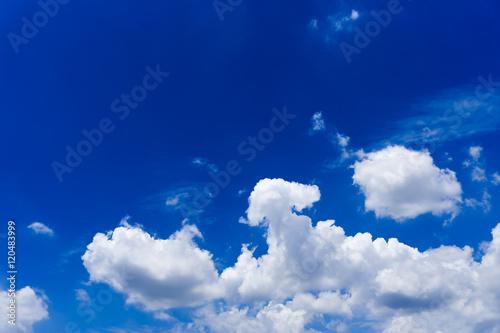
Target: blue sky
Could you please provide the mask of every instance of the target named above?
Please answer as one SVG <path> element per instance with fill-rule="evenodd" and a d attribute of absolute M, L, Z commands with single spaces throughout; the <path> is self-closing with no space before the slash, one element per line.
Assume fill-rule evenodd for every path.
<path fill-rule="evenodd" d="M 423 1 L 325 1 L 256 3 L 244 0 L 109 3 L 45 0 L 0 4 L 1 50 L 1 173 L 0 212 L 6 234 L 8 220 L 16 220 L 19 312 L 16 328 L 1 321 L 2 332 L 447 332 L 478 332 L 500 330 L 500 289 L 496 278 L 500 272 L 500 211 L 500 160 L 498 156 L 500 89 L 498 2 L 482 0 L 466 3 Z M 7 282 L 0 285 L 1 300 L 7 302 Z M 0 272 L 2 282 L 7 277 L 6 268 Z"/>

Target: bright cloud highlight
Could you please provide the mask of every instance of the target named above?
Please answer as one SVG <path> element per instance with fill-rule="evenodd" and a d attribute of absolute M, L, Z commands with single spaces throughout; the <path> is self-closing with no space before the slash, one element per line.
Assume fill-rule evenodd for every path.
<path fill-rule="evenodd" d="M 82 259 L 94 282 L 106 282 L 127 296 L 129 302 L 154 313 L 158 317 L 171 316 L 163 310 L 174 307 L 195 306 L 191 323 L 178 323 L 176 330 L 186 332 L 313 332 L 309 325 L 322 326 L 322 331 L 355 331 L 369 325 L 372 330 L 382 332 L 436 332 L 445 328 L 454 332 L 493 331 L 500 329 L 500 285 L 496 278 L 500 273 L 500 225 L 493 229 L 493 239 L 485 248 L 483 257 L 475 262 L 471 247 L 442 246 L 422 252 L 395 239 L 374 239 L 368 232 L 349 236 L 332 220 L 320 221 L 313 225 L 312 220 L 302 213 L 321 198 L 318 186 L 288 182 L 282 179 L 263 179 L 256 185 L 249 198 L 249 208 L 241 221 L 252 227 L 266 228 L 267 253 L 256 258 L 249 246 L 243 244 L 241 253 L 234 265 L 226 268 L 219 275 L 214 268 L 212 256 L 208 251 L 202 250 L 193 242 L 193 238 L 202 236 L 196 227 L 186 225 L 166 240 L 154 238 L 140 228 L 126 224 L 105 235 L 97 234 Z M 396 155 L 404 161 L 408 154 L 416 154 L 410 159 L 429 172 L 434 167 L 428 153 L 397 150 L 383 152 Z M 119 275 L 123 267 L 135 277 L 128 282 Z M 453 179 L 449 171 L 437 170 L 445 182 Z M 376 164 L 377 158 L 370 152 L 366 160 Z"/>
<path fill-rule="evenodd" d="M 388 217 L 400 221 L 417 217 L 422 214 L 429 213 L 436 215 L 450 214 L 452 218 L 460 212 L 462 190 L 454 172 L 448 169 L 441 169 L 434 165 L 433 159 L 427 151 L 414 151 L 401 146 L 390 146 L 383 149 L 366 154 L 364 158 L 353 165 L 354 171 L 353 179 L 355 184 L 359 185 L 365 197 L 365 210 L 375 212 L 377 217 Z"/>

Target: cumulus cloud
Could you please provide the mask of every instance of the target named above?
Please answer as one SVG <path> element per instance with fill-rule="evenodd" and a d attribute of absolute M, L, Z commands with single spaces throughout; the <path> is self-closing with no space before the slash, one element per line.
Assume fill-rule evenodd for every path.
<path fill-rule="evenodd" d="M 181 323 L 175 328 L 183 332 L 314 332 L 310 325 L 321 331 L 359 331 L 368 329 L 378 332 L 489 332 L 500 330 L 500 282 L 497 278 L 500 273 L 500 225 L 493 229 L 491 242 L 484 246 L 484 255 L 476 261 L 471 247 L 442 246 L 422 252 L 395 239 L 374 239 L 370 233 L 359 233 L 350 237 L 332 220 L 314 222 L 303 213 L 321 198 L 318 186 L 288 182 L 282 179 L 263 179 L 256 185 L 249 198 L 249 207 L 241 221 L 253 228 L 264 228 L 268 251 L 259 257 L 245 244 L 235 264 L 223 270 L 220 275 L 214 270 L 211 255 L 197 246 L 191 239 L 200 232 L 193 226 L 185 226 L 167 240 L 153 238 L 140 228 L 128 226 L 118 228 L 106 235 L 97 234 L 83 258 L 86 267 L 94 281 L 106 282 L 127 295 L 129 300 L 142 303 L 145 310 L 154 311 L 156 318 L 169 318 L 165 310 L 171 307 L 202 305 L 195 309 L 190 323 Z M 123 265 L 137 277 L 127 284 L 118 274 Z M 422 156 L 416 156 L 422 167 L 427 165 Z M 185 282 L 180 287 L 178 280 Z"/>
<path fill-rule="evenodd" d="M 48 227 L 42 223 L 38 222 L 34 222 L 27 227 L 31 229 L 37 234 L 42 234 L 50 236 L 53 236 L 54 233 L 53 230 Z"/>
<path fill-rule="evenodd" d="M 317 132 L 322 131 L 326 129 L 326 125 L 324 120 L 323 118 L 322 111 L 317 111 L 319 112 L 314 113 L 311 119 L 311 127 L 309 130 L 309 135 L 311 135 Z"/>
<path fill-rule="evenodd" d="M 193 239 L 202 236 L 196 226 L 186 225 L 167 239 L 157 239 L 144 231 L 139 227 L 126 224 L 106 234 L 99 233 L 95 235 L 92 243 L 88 245 L 87 250 L 82 257 L 84 265 L 89 273 L 91 282 L 101 282 L 106 283 L 127 296 L 127 303 L 139 305 L 150 311 L 161 310 L 176 307 L 201 305 L 205 300 L 220 296 L 221 292 L 218 286 L 218 275 L 212 260 L 212 256 L 208 251 L 199 249 Z"/>
<path fill-rule="evenodd" d="M 350 141 L 350 137 L 337 132 L 335 136 L 337 141 L 337 144 L 342 153 L 340 161 L 344 161 L 352 156 L 358 154 L 351 149 L 348 148 L 348 146 Z"/>
<path fill-rule="evenodd" d="M 182 331 L 195 332 L 218 332 L 222 333 L 231 332 L 252 333 L 295 333 L 304 332 L 304 326 L 311 316 L 304 310 L 295 310 L 285 305 L 271 302 L 258 310 L 247 307 L 239 308 L 235 306 L 227 307 L 221 305 L 217 308 L 212 305 L 205 306 L 196 312 L 193 325 L 188 326 L 191 330 L 182 329 Z"/>
<path fill-rule="evenodd" d="M 469 154 L 473 159 L 473 160 L 477 162 L 478 161 L 481 154 L 481 152 L 483 149 L 482 147 L 478 146 L 471 146 L 469 149 Z"/>
<path fill-rule="evenodd" d="M 16 325 L 14 326 L 7 322 L 7 316 L 4 316 L 0 322 L 0 331 L 5 332 L 14 332 L 33 333 L 33 325 L 38 322 L 49 318 L 48 307 L 48 298 L 41 292 L 28 286 L 16 291 L 17 310 Z M 10 299 L 7 291 L 2 290 L 0 293 L 0 304 L 5 305 L 9 304 Z"/>
<path fill-rule="evenodd" d="M 388 217 L 400 221 L 417 217 L 422 214 L 429 213 L 436 215 L 450 214 L 452 218 L 460 212 L 462 190 L 454 172 L 448 169 L 440 169 L 435 165 L 428 151 L 414 151 L 401 146 L 389 146 L 383 149 L 366 154 L 364 158 L 353 165 L 354 171 L 353 179 L 355 184 L 359 185 L 365 197 L 365 210 L 375 212 L 377 217 Z"/>

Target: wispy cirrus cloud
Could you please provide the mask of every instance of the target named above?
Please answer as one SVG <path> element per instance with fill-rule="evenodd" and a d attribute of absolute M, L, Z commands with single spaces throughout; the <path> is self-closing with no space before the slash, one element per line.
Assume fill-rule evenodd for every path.
<path fill-rule="evenodd" d="M 164 210 L 177 211 L 185 218 L 196 218 L 203 213 L 212 200 L 213 195 L 207 191 L 204 183 L 185 183 L 177 186 L 174 186 L 160 193 L 148 197 L 142 200 L 139 204 L 141 207 L 150 210 Z"/>
<path fill-rule="evenodd" d="M 192 159 L 191 163 L 199 167 L 208 169 L 210 171 L 217 172 L 219 171 L 217 167 L 214 163 L 210 163 L 208 159 L 200 157 L 197 157 Z"/>
<path fill-rule="evenodd" d="M 423 98 L 418 102 L 413 104 L 405 113 L 413 114 L 389 124 L 380 137 L 380 144 L 411 144 L 432 149 L 432 146 L 445 142 L 471 136 L 495 131 L 500 128 L 500 114 L 499 110 L 500 104 L 500 81 L 495 81 L 491 74 L 486 78 L 479 75 L 477 84 L 464 86 L 446 90 L 428 98 Z"/>
<path fill-rule="evenodd" d="M 482 198 L 483 199 L 479 200 L 472 198 L 468 198 L 464 200 L 465 205 L 474 209 L 478 207 L 481 207 L 485 213 L 489 211 L 491 211 L 490 210 L 492 206 L 490 202 L 491 197 L 486 188 L 485 190 L 484 188 Z"/>

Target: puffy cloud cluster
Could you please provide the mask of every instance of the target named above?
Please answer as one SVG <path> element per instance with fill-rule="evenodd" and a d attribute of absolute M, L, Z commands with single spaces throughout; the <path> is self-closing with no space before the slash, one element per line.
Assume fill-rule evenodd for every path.
<path fill-rule="evenodd" d="M 0 332 L 20 332 L 29 333 L 33 332 L 33 325 L 37 322 L 49 318 L 48 310 L 48 299 L 42 292 L 36 291 L 28 286 L 21 289 L 16 292 L 16 326 L 12 325 L 7 322 L 7 316 L 4 316 L 0 322 Z M 10 298 L 7 291 L 0 291 L 0 304 L 2 304 L 2 308 L 6 308 L 10 301 Z"/>
<path fill-rule="evenodd" d="M 416 217 L 422 214 L 431 213 L 435 215 L 450 214 L 452 218 L 460 212 L 460 204 L 462 200 L 462 190 L 454 172 L 448 169 L 441 169 L 434 165 L 433 159 L 427 151 L 414 151 L 401 146 L 389 146 L 384 149 L 365 154 L 362 160 L 357 162 L 353 165 L 354 171 L 353 179 L 355 184 L 359 185 L 365 196 L 365 207 L 367 211 L 374 211 L 377 217 L 388 217 L 398 220 L 403 220 Z"/>
<path fill-rule="evenodd" d="M 240 220 L 252 227 L 266 227 L 267 253 L 257 258 L 249 247 L 244 245 L 236 263 L 219 274 L 215 271 L 211 254 L 197 246 L 193 238 L 202 236 L 196 227 L 186 225 L 167 240 L 153 238 L 140 228 L 126 224 L 105 235 L 97 234 L 82 258 L 92 280 L 107 283 L 128 296 L 128 301 L 158 314 L 173 307 L 202 305 L 193 311 L 193 321 L 188 324 L 180 324 L 176 329 L 186 332 L 280 332 L 355 331 L 368 324 L 374 332 L 479 332 L 500 330 L 500 240 L 500 225 L 493 229 L 493 239 L 486 248 L 480 261 L 475 261 L 471 247 L 443 246 L 423 252 L 402 243 L 395 239 L 373 239 L 369 233 L 359 233 L 350 237 L 332 220 L 320 221 L 313 225 L 311 219 L 302 213 L 320 199 L 318 186 L 300 184 L 277 179 L 263 179 L 256 185 L 250 196 L 246 217 Z M 414 157 L 421 167 L 429 167 L 425 154 Z M 129 281 L 120 277 L 123 267 L 135 277 Z M 440 171 L 446 180 L 452 174 Z"/>
<path fill-rule="evenodd" d="M 107 283 L 116 290 L 127 295 L 127 302 L 132 304 L 141 305 L 148 311 L 152 311 L 177 307 L 200 305 L 205 301 L 221 295 L 218 285 L 218 276 L 213 263 L 211 254 L 207 251 L 199 248 L 192 239 L 202 236 L 196 226 L 186 225 L 167 239 L 157 239 L 151 236 L 138 226 L 133 227 L 126 223 L 107 234 L 97 233 L 82 258 L 84 265 L 90 274 L 91 281 Z"/>
<path fill-rule="evenodd" d="M 483 148 L 479 146 L 471 146 L 469 149 L 469 154 L 472 160 L 465 160 L 463 163 L 464 167 L 469 168 L 467 167 L 472 167 L 471 177 L 473 181 L 482 182 L 487 180 L 486 173 L 484 169 L 479 161 Z"/>

